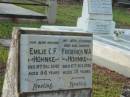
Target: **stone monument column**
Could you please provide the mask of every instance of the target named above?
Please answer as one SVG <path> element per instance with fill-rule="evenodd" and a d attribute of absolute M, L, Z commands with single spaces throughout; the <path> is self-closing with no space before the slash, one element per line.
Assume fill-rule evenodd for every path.
<path fill-rule="evenodd" d="M 47 13 L 48 23 L 51 24 L 55 24 L 56 20 L 56 16 L 57 8 L 57 0 L 47 0 L 47 1 L 49 5 L 48 10 L 47 8 Z"/>
<path fill-rule="evenodd" d="M 79 19 L 78 17 L 77 26 L 77 27 L 81 28 L 85 31 L 91 32 L 94 33 L 112 33 L 114 31 L 115 27 L 115 22 L 113 21 L 112 10 L 112 1 L 110 0 L 84 0 L 83 5 L 82 11 L 82 15 Z"/>

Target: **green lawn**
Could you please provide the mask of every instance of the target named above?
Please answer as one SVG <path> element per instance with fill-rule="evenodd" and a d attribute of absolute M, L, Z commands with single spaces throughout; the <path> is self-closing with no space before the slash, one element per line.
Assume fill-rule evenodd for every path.
<path fill-rule="evenodd" d="M 124 79 L 123 78 L 123 77 L 114 72 L 110 71 L 106 69 L 102 68 L 99 67 L 94 65 L 93 68 L 94 66 L 93 71 L 93 97 L 120 97 L 118 96 L 122 93 L 121 92 L 122 87 L 126 80 Z"/>
<path fill-rule="evenodd" d="M 115 22 L 116 20 L 117 25 L 128 26 L 130 26 L 130 10 L 128 11 L 127 9 L 119 8 L 114 8 L 113 11 L 113 17 Z"/>
<path fill-rule="evenodd" d="M 8 49 L 1 46 L 0 47 L 0 64 L 5 64 L 7 60 L 8 53 Z M 0 65 L 0 67 L 1 67 L 1 66 Z"/>
<path fill-rule="evenodd" d="M 121 86 L 122 86 L 124 82 L 119 80 L 119 81 L 113 79 L 109 76 L 107 76 L 101 73 L 95 69 L 94 68 L 93 75 L 93 97 L 119 97 L 121 90 Z M 76 24 L 77 19 L 81 14 L 81 5 L 59 5 L 58 8 L 57 17 L 57 21 L 56 25 L 60 25 L 75 26 Z M 4 22 L 0 22 L 0 38 L 11 38 L 11 35 L 12 29 L 14 26 L 31 27 L 41 27 L 39 26 L 43 25 L 47 23 L 34 23 L 24 22 L 17 24 L 19 23 L 13 23 L 10 21 L 2 21 Z M 125 9 L 114 8 L 113 15 L 114 15 L 114 19 L 118 24 L 125 25 L 130 25 L 130 19 L 129 15 L 125 10 Z M 6 63 L 8 51 L 6 48 L 0 46 L 0 62 L 2 63 Z M 31 6 L 29 8 L 39 12 L 43 12 L 45 10 L 41 7 L 35 8 Z M 3 76 L 0 76 L 0 91 L 1 91 L 3 80 Z"/>
<path fill-rule="evenodd" d="M 4 77 L 3 75 L 0 75 L 0 97 L 1 97 L 2 89 Z"/>

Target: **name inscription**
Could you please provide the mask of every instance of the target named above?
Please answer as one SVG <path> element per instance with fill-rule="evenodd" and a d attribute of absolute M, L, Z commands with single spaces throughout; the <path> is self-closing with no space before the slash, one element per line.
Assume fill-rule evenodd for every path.
<path fill-rule="evenodd" d="M 20 44 L 20 82 L 20 91 L 23 92 L 34 92 L 47 91 L 72 89 L 89 88 L 93 87 L 92 86 L 92 65 L 91 67 L 92 61 L 92 37 L 88 36 L 61 36 L 41 35 L 33 35 L 23 34 L 21 35 Z"/>

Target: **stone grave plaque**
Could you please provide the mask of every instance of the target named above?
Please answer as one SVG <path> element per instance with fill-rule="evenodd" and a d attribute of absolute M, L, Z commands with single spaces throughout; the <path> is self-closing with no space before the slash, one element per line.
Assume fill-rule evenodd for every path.
<path fill-rule="evenodd" d="M 114 28 L 115 23 L 111 21 L 107 21 L 93 20 L 89 20 L 88 31 L 95 33 L 112 33 L 112 32 Z"/>
<path fill-rule="evenodd" d="M 91 13 L 94 14 L 112 14 L 112 4 L 111 0 L 88 0 L 88 10 L 91 15 Z"/>
<path fill-rule="evenodd" d="M 72 36 L 54 35 L 41 35 L 25 34 L 21 34 L 20 39 L 20 89 L 20 93 L 34 92 L 51 91 L 63 90 L 74 89 L 83 89 L 92 88 L 92 40 L 92 36 L 91 34 L 87 36 L 76 36 L 70 35 Z"/>

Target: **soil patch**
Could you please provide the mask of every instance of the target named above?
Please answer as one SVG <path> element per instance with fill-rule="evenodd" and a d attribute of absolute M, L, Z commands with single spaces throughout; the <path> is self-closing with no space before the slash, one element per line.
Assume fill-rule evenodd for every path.
<path fill-rule="evenodd" d="M 93 71 L 95 71 L 99 74 L 101 74 L 110 78 L 111 78 L 111 80 L 123 82 L 123 83 L 128 85 L 129 83 L 130 85 L 130 78 L 128 78 L 122 75 L 117 73 L 117 72 L 110 70 L 104 67 L 101 67 L 95 64 L 93 66 Z"/>

